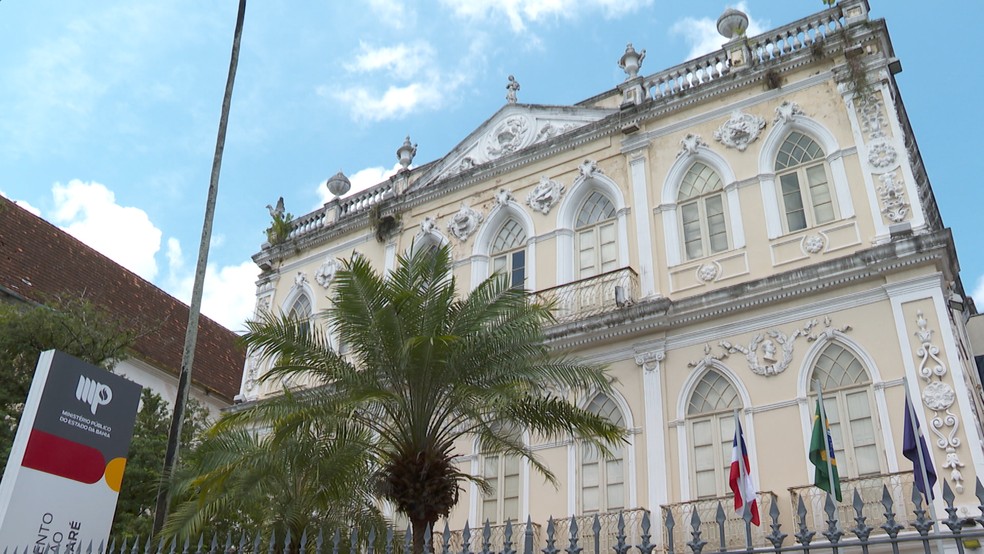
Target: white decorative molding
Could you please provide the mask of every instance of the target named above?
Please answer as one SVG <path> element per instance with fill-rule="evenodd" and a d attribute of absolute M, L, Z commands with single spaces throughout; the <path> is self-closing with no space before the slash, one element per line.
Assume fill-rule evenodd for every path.
<path fill-rule="evenodd" d="M 713 366 L 715 362 L 719 362 L 729 356 L 729 352 L 726 350 L 721 354 L 716 356 L 711 353 L 711 348 L 709 344 L 705 344 L 703 349 L 704 353 L 704 357 L 700 359 L 688 362 L 687 365 L 688 368 L 696 368 L 698 369 L 709 366 Z"/>
<path fill-rule="evenodd" d="M 810 254 L 816 254 L 822 252 L 825 248 L 827 244 L 827 241 L 821 232 L 804 236 L 801 244 L 803 252 Z"/>
<path fill-rule="evenodd" d="M 433 218 L 428 216 L 423 219 L 420 224 L 421 234 L 431 234 L 436 232 L 436 220 Z"/>
<path fill-rule="evenodd" d="M 708 146 L 701 136 L 696 134 L 688 133 L 680 142 L 682 149 L 677 153 L 677 157 L 686 156 L 691 156 L 696 154 L 699 148 Z"/>
<path fill-rule="evenodd" d="M 793 359 L 795 341 L 801 337 L 805 337 L 809 343 L 825 338 L 832 338 L 837 333 L 845 333 L 853 328 L 848 324 L 839 329 L 832 327 L 832 321 L 828 316 L 824 316 L 824 329 L 816 333 L 817 319 L 810 320 L 801 328 L 795 330 L 789 335 L 775 329 L 771 329 L 753 336 L 747 347 L 727 341 L 722 341 L 718 344 L 727 354 L 744 353 L 750 369 L 755 374 L 767 377 L 781 374 L 788 368 Z M 761 346 L 762 352 L 761 360 L 765 363 L 759 362 L 759 355 L 758 351 Z"/>
<path fill-rule="evenodd" d="M 897 181 L 895 172 L 891 172 L 878 176 L 882 184 L 877 189 L 882 206 L 881 212 L 886 218 L 894 223 L 899 223 L 904 221 L 908 215 L 910 206 L 906 201 L 905 193 L 903 184 Z"/>
<path fill-rule="evenodd" d="M 504 188 L 502 188 L 494 194 L 494 201 L 496 205 L 505 205 L 511 202 L 515 202 L 512 192 Z"/>
<path fill-rule="evenodd" d="M 520 85 L 513 75 L 508 75 L 508 82 L 506 88 L 507 92 L 506 97 L 507 103 L 514 104 L 518 102 L 517 93 L 520 89 Z"/>
<path fill-rule="evenodd" d="M 532 209 L 545 215 L 560 201 L 561 197 L 565 192 L 565 187 L 558 182 L 542 176 L 539 183 L 527 196 L 526 203 Z"/>
<path fill-rule="evenodd" d="M 952 387 L 942 380 L 949 370 L 939 356 L 940 350 L 933 342 L 934 331 L 928 327 L 928 322 L 920 309 L 916 315 L 917 330 L 914 334 L 920 343 L 915 352 L 919 360 L 917 375 L 927 383 L 920 395 L 923 403 L 928 409 L 933 411 L 933 416 L 929 422 L 930 431 L 936 436 L 935 445 L 945 452 L 945 460 L 941 467 L 950 470 L 950 478 L 957 493 L 962 493 L 964 489 L 961 469 L 964 465 L 960 460 L 956 450 L 962 443 L 957 435 L 960 424 L 958 416 L 950 410 L 957 399 Z"/>
<path fill-rule="evenodd" d="M 458 212 L 454 214 L 448 224 L 447 228 L 449 233 L 460 241 L 464 242 L 476 231 L 483 218 L 481 213 L 467 206 L 462 205 Z"/>
<path fill-rule="evenodd" d="M 696 276 L 699 281 L 706 283 L 715 281 L 721 275 L 721 268 L 719 262 L 710 262 L 708 263 L 704 263 L 697 267 L 696 272 Z"/>
<path fill-rule="evenodd" d="M 330 287 L 330 285 L 334 278 L 337 271 L 340 267 L 340 263 L 333 257 L 329 257 L 320 265 L 315 274 L 315 281 L 321 286 L 326 289 Z"/>
<path fill-rule="evenodd" d="M 306 274 L 302 271 L 298 271 L 295 276 L 294 280 L 295 286 L 302 286 L 308 282 Z"/>
<path fill-rule="evenodd" d="M 493 160 L 516 151 L 523 147 L 530 133 L 529 122 L 527 117 L 519 115 L 508 118 L 495 127 L 486 138 L 486 153 L 489 160 Z"/>
<path fill-rule="evenodd" d="M 791 122 L 797 115 L 804 115 L 804 113 L 798 104 L 787 100 L 781 103 L 775 110 L 774 124 L 785 123 Z"/>
<path fill-rule="evenodd" d="M 741 152 L 745 151 L 749 145 L 757 139 L 766 125 L 766 120 L 756 115 L 735 111 L 728 120 L 721 125 L 714 133 L 714 139 L 730 148 L 734 148 Z"/>
<path fill-rule="evenodd" d="M 575 123 L 557 124 L 547 121 L 542 125 L 535 138 L 534 142 L 538 142 L 546 140 L 565 133 L 577 127 Z"/>
<path fill-rule="evenodd" d="M 634 356 L 635 363 L 647 371 L 652 371 L 658 368 L 661 362 L 665 360 L 665 350 L 654 350 L 638 353 Z"/>
<path fill-rule="evenodd" d="M 578 167 L 580 174 L 585 179 L 591 179 L 597 174 L 604 174 L 604 172 L 598 167 L 597 162 L 586 158 Z"/>
<path fill-rule="evenodd" d="M 894 146 L 886 138 L 878 138 L 871 141 L 867 144 L 867 159 L 873 171 L 877 172 L 882 171 L 887 171 L 898 166 L 899 156 Z"/>

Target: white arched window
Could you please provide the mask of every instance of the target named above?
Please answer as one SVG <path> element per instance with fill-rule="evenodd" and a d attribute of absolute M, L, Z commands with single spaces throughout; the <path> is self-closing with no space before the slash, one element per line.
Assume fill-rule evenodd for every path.
<path fill-rule="evenodd" d="M 292 319 L 296 319 L 302 323 L 302 328 L 305 332 L 309 330 L 310 322 L 313 311 L 311 301 L 307 294 L 301 292 L 291 305 L 287 315 Z"/>
<path fill-rule="evenodd" d="M 818 381 L 823 391 L 825 411 L 832 438 L 839 473 L 842 478 L 855 477 L 881 473 L 883 469 L 877 430 L 878 426 L 873 404 L 871 379 L 860 359 L 850 350 L 836 342 L 830 342 L 820 353 L 814 363 L 810 378 L 812 396 L 810 406 L 815 404 L 814 381 Z"/>
<path fill-rule="evenodd" d="M 729 246 L 727 224 L 725 195 L 721 178 L 711 167 L 699 161 L 693 164 L 684 176 L 680 186 L 677 198 L 681 232 L 686 258 L 690 260 L 727 250 Z"/>
<path fill-rule="evenodd" d="M 577 250 L 577 278 L 582 279 L 617 269 L 618 260 L 616 208 L 608 197 L 597 191 L 592 191 L 578 213 L 576 224 Z"/>
<path fill-rule="evenodd" d="M 626 508 L 626 479 L 625 448 L 619 444 L 610 449 L 611 457 L 606 459 L 594 446 L 586 444 L 580 447 L 580 487 L 581 513 L 602 513 L 620 510 Z M 587 410 L 600 416 L 621 427 L 625 428 L 625 419 L 623 413 L 614 400 L 604 394 L 597 394 L 587 406 Z"/>
<path fill-rule="evenodd" d="M 825 152 L 814 139 L 798 131 L 792 131 L 781 145 L 777 154 L 775 164 L 783 223 L 786 232 L 793 232 L 833 221 L 837 217 Z"/>
<path fill-rule="evenodd" d="M 501 226 L 493 239 L 490 251 L 492 262 L 492 272 L 507 275 L 511 287 L 524 287 L 526 280 L 526 230 L 516 219 L 509 218 Z"/>
<path fill-rule="evenodd" d="M 490 491 L 481 493 L 481 511 L 478 520 L 483 522 L 487 520 L 493 524 L 503 524 L 507 521 L 518 522 L 521 516 L 520 509 L 522 480 L 521 469 L 522 460 L 518 455 L 497 453 L 498 454 L 484 453 L 480 456 L 481 477 L 488 483 Z M 513 439 L 518 442 L 522 440 L 519 432 L 512 432 Z"/>
<path fill-rule="evenodd" d="M 693 470 L 691 476 L 692 488 L 698 498 L 715 497 L 727 494 L 729 490 L 728 482 L 734 433 L 734 410 L 741 407 L 741 400 L 735 387 L 719 371 L 709 370 L 703 375 L 691 394 L 687 407 L 686 420 Z"/>

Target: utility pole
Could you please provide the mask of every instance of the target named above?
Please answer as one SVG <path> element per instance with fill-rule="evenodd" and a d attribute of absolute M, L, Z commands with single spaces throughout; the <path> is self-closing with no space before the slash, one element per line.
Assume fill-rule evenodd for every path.
<path fill-rule="evenodd" d="M 158 489 L 153 530 L 154 535 L 158 534 L 164 523 L 170 498 L 172 475 L 177 459 L 184 413 L 190 387 L 193 363 L 198 331 L 200 311 L 220 173 L 231 100 L 238 63 L 240 44 L 245 14 L 246 0 L 240 0 L 239 4 L 228 76 L 223 100 L 202 231 L 184 346 L 176 400 L 169 432 L 167 448 L 162 473 L 162 479 Z"/>

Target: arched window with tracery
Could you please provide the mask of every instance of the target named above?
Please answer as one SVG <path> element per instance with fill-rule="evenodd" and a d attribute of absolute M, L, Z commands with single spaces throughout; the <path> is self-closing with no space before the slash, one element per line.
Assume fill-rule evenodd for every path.
<path fill-rule="evenodd" d="M 577 278 L 582 279 L 617 269 L 617 260 L 618 256 L 616 208 L 610 199 L 599 191 L 592 191 L 579 210 L 575 224 L 577 240 Z"/>
<path fill-rule="evenodd" d="M 288 315 L 291 319 L 296 319 L 301 322 L 303 331 L 306 332 L 310 329 L 310 321 L 313 314 L 313 310 L 311 301 L 307 294 L 300 293 L 291 305 Z"/>
<path fill-rule="evenodd" d="M 832 342 L 825 346 L 815 361 L 810 377 L 811 391 L 811 407 L 815 405 L 815 393 L 814 382 L 818 380 L 823 392 L 825 412 L 830 430 L 839 472 L 842 478 L 878 474 L 882 472 L 882 458 L 880 454 L 877 417 L 872 409 L 873 403 L 871 380 L 868 372 L 860 360 L 851 350 L 836 342 Z"/>
<path fill-rule="evenodd" d="M 692 463 L 691 482 L 698 498 L 714 497 L 727 494 L 729 490 L 728 482 L 734 433 L 734 410 L 741 407 L 741 400 L 735 387 L 719 372 L 712 369 L 703 375 L 691 394 L 687 405 L 686 422 L 689 438 Z"/>
<path fill-rule="evenodd" d="M 826 155 L 821 146 L 812 138 L 798 131 L 792 131 L 780 147 L 776 157 L 775 168 L 779 184 L 783 221 L 783 225 L 788 233 L 827 223 L 836 219 L 835 204 L 829 179 L 830 172 L 826 160 Z"/>
<path fill-rule="evenodd" d="M 713 169 L 703 162 L 697 161 L 691 165 L 681 182 L 677 198 L 681 231 L 686 259 L 691 260 L 727 250 L 729 246 L 725 200 L 722 179 Z"/>
<path fill-rule="evenodd" d="M 526 241 L 527 237 L 525 229 L 516 219 L 509 218 L 502 225 L 493 240 L 490 253 L 492 258 L 492 272 L 507 275 L 511 287 L 524 287 L 526 279 Z"/>
<path fill-rule="evenodd" d="M 620 445 L 610 448 L 611 457 L 606 459 L 593 445 L 583 444 L 580 448 L 580 495 L 581 513 L 602 513 L 615 511 L 626 508 L 625 448 Z M 587 406 L 587 410 L 602 417 L 621 427 L 625 427 L 625 417 L 615 401 L 605 394 L 597 394 Z"/>

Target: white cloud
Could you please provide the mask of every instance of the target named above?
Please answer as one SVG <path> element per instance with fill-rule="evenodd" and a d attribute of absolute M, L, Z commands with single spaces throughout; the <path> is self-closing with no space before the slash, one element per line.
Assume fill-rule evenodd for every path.
<path fill-rule="evenodd" d="M 422 40 L 411 44 L 402 43 L 386 47 L 372 47 L 364 41 L 360 41 L 359 52 L 353 63 L 349 63 L 344 66 L 348 71 L 359 72 L 387 71 L 397 78 L 404 79 L 413 78 L 424 68 L 434 63 L 434 50 L 432 46 Z"/>
<path fill-rule="evenodd" d="M 136 207 L 127 207 L 117 204 L 114 193 L 105 186 L 97 182 L 86 183 L 74 178 L 66 186 L 56 182 L 52 189 L 55 206 L 51 219 L 64 230 L 121 265 L 148 280 L 154 280 L 158 271 L 155 255 L 160 250 L 162 233 L 150 220 L 146 212 Z"/>
<path fill-rule="evenodd" d="M 550 18 L 574 18 L 585 12 L 601 12 L 605 18 L 616 18 L 651 5 L 653 0 L 643 0 L 632 2 L 627 2 L 620 0 L 441 0 L 457 16 L 475 20 L 486 19 L 497 14 L 505 17 L 509 22 L 511 29 L 516 33 L 525 31 L 527 24 Z"/>
<path fill-rule="evenodd" d="M 351 117 L 357 121 L 379 121 L 402 118 L 419 108 L 428 109 L 439 109 L 443 103 L 445 92 L 438 82 L 415 82 L 404 86 L 390 86 L 382 92 L 363 86 L 356 86 L 330 92 L 331 96 L 349 107 Z M 318 90 L 323 94 L 327 91 Z"/>
<path fill-rule="evenodd" d="M 399 163 L 395 163 L 392 168 L 388 169 L 382 166 L 377 166 L 365 168 L 358 171 L 349 177 L 352 186 L 349 192 L 344 196 L 349 196 L 360 191 L 367 189 L 384 181 L 396 173 L 401 167 Z M 316 191 L 323 205 L 335 197 L 327 190 L 326 181 L 319 182 Z"/>
<path fill-rule="evenodd" d="M 369 5 L 370 9 L 381 23 L 395 29 L 413 28 L 416 23 L 416 12 L 405 3 L 398 0 L 369 0 Z"/>
<path fill-rule="evenodd" d="M 720 49 L 728 40 L 718 33 L 717 28 L 716 18 L 697 18 L 687 17 L 674 23 L 670 30 L 671 35 L 681 35 L 691 48 L 685 59 L 692 59 Z M 733 7 L 746 13 L 749 17 L 749 24 L 745 34 L 752 36 L 759 34 L 771 26 L 768 20 L 756 20 L 749 11 L 746 4 L 743 0 Z"/>
<path fill-rule="evenodd" d="M 41 217 L 41 213 L 39 209 L 35 207 L 26 201 L 20 200 L 11 199 L 4 191 L 0 190 L 0 195 L 11 200 L 17 205 L 36 216 Z"/>
<path fill-rule="evenodd" d="M 222 325 L 236 332 L 243 332 L 244 322 L 252 316 L 255 301 L 256 281 L 259 270 L 253 262 L 249 260 L 238 265 L 224 266 L 217 268 L 213 265 L 207 266 L 203 291 L 201 312 Z M 190 303 L 195 276 L 189 275 L 182 280 L 175 295 L 184 302 Z"/>

